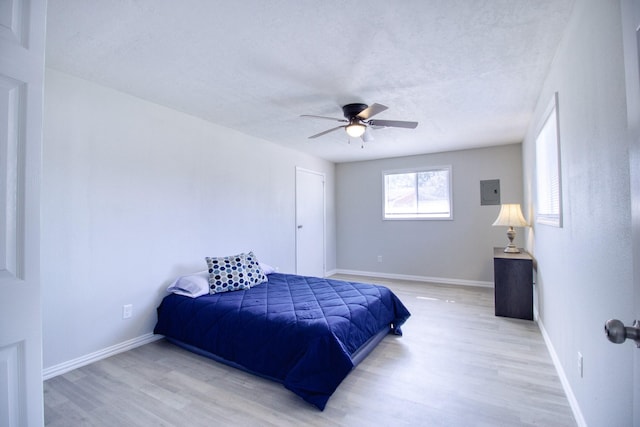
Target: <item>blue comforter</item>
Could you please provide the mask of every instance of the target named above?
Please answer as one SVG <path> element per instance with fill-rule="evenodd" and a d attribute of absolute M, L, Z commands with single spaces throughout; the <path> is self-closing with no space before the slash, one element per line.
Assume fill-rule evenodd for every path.
<path fill-rule="evenodd" d="M 354 366 L 353 354 L 377 334 L 386 329 L 401 335 L 400 327 L 410 315 L 400 300 L 387 288 L 382 286 L 310 277 L 274 273 L 268 276 L 268 281 L 247 290 L 210 295 L 193 298 L 172 294 L 165 297 L 158 309 L 158 321 L 154 332 L 202 350 L 234 365 L 281 382 L 284 386 L 322 410 L 331 395 Z"/>

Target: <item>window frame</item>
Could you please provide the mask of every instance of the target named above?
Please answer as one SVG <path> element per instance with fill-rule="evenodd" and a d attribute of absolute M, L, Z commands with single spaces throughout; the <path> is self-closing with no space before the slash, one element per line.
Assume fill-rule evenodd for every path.
<path fill-rule="evenodd" d="M 434 221 L 432 220 L 440 221 L 444 220 L 445 221 L 453 220 L 453 169 L 451 165 L 444 165 L 440 166 L 428 166 L 400 169 L 382 170 L 382 219 L 385 221 Z M 449 216 L 414 216 L 392 217 L 387 217 L 386 206 L 387 191 L 386 180 L 386 175 L 402 174 L 426 172 L 430 172 L 431 171 L 446 171 L 448 175 L 448 190 L 449 212 Z"/>
<path fill-rule="evenodd" d="M 546 108 L 536 134 L 535 144 L 536 174 L 536 223 L 562 228 L 563 224 L 562 187 L 561 148 L 558 106 L 558 92 L 555 92 L 552 99 Z M 555 131 L 550 138 L 542 138 L 546 135 L 549 136 L 548 128 L 551 124 L 555 125 Z M 549 203 L 541 203 L 545 198 Z M 552 190 L 555 185 L 558 191 Z M 542 161 L 547 161 L 544 167 Z"/>

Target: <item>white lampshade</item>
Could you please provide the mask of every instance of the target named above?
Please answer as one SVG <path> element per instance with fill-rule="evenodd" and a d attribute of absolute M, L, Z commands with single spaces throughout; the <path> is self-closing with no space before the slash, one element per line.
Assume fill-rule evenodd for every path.
<path fill-rule="evenodd" d="M 498 217 L 492 225 L 495 226 L 508 226 L 507 236 L 509 240 L 509 244 L 503 251 L 507 253 L 520 253 L 520 251 L 513 242 L 516 235 L 516 233 L 513 227 L 524 227 L 528 225 L 522 213 L 520 204 L 502 204 Z"/>
<path fill-rule="evenodd" d="M 528 225 L 522 213 L 521 209 L 520 204 L 502 204 L 498 217 L 492 225 L 497 226 L 523 227 Z"/>
<path fill-rule="evenodd" d="M 355 138 L 357 138 L 363 135 L 365 131 L 365 125 L 358 123 L 352 123 L 348 125 L 347 125 L 345 129 L 349 136 Z"/>

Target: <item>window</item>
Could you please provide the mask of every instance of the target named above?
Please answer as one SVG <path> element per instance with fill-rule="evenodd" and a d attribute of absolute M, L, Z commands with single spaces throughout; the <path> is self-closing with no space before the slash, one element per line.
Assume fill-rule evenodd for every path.
<path fill-rule="evenodd" d="M 559 125 L 557 108 L 558 104 L 558 93 L 556 92 L 543 117 L 543 123 L 536 139 L 536 173 L 537 195 L 536 219 L 538 223 L 562 227 L 562 222 L 560 158 Z"/>
<path fill-rule="evenodd" d="M 383 172 L 384 180 L 384 219 L 452 219 L 451 186 L 451 166 L 431 168 L 397 171 L 387 171 Z"/>

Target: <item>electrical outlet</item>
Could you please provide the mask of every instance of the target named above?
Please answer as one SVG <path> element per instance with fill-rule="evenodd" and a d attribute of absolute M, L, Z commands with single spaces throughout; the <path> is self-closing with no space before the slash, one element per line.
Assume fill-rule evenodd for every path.
<path fill-rule="evenodd" d="M 583 356 L 580 351 L 577 354 L 577 365 L 580 377 L 583 378 L 583 372 L 584 374 L 583 365 Z"/>
<path fill-rule="evenodd" d="M 378 255 L 377 257 L 377 261 L 378 263 L 382 263 L 382 255 Z"/>
<path fill-rule="evenodd" d="M 125 319 L 131 318 L 132 316 L 132 304 L 128 304 L 123 306 L 122 314 L 122 318 Z"/>

